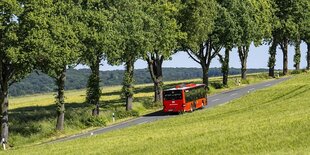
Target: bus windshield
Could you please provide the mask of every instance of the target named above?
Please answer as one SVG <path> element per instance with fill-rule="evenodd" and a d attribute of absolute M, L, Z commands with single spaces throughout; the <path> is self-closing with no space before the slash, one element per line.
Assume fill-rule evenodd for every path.
<path fill-rule="evenodd" d="M 182 99 L 182 91 L 180 90 L 172 90 L 170 91 L 164 91 L 164 100 L 178 100 Z"/>

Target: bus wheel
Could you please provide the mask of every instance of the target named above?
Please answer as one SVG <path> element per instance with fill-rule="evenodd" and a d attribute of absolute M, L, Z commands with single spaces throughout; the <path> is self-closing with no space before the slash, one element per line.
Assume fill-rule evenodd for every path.
<path fill-rule="evenodd" d="M 190 111 L 192 112 L 196 109 L 196 105 L 195 101 L 192 105 L 191 103 L 191 107 Z"/>
<path fill-rule="evenodd" d="M 202 105 L 200 109 L 203 109 L 205 105 L 204 106 L 204 101 L 202 101 Z"/>

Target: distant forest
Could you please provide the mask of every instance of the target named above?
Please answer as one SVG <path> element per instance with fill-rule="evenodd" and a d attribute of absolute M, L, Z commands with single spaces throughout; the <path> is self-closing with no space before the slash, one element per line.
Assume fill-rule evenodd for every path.
<path fill-rule="evenodd" d="M 15 84 L 10 87 L 10 96 L 17 96 L 33 94 L 39 93 L 52 92 L 56 87 L 54 80 L 45 74 L 38 72 L 34 72 L 18 83 Z M 163 68 L 164 81 L 184 80 L 185 79 L 202 78 L 202 73 L 201 68 Z M 89 76 L 91 72 L 89 69 L 69 69 L 67 72 L 67 76 L 65 90 L 81 89 L 86 88 L 87 81 Z M 103 86 L 121 85 L 124 73 L 124 70 L 115 70 L 113 71 L 101 71 L 100 76 L 101 80 L 100 85 Z M 135 84 L 152 83 L 148 69 L 137 69 L 134 73 Z M 221 68 L 211 68 L 209 72 L 210 77 L 221 76 Z M 248 73 L 265 72 L 269 71 L 266 69 L 248 69 Z M 240 69 L 234 68 L 230 68 L 230 75 L 240 74 Z"/>

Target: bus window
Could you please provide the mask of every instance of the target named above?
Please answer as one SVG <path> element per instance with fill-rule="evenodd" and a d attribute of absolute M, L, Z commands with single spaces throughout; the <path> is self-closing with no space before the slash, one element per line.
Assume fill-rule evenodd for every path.
<path fill-rule="evenodd" d="M 178 100 L 182 99 L 182 91 L 180 90 L 172 90 L 170 91 L 164 91 L 164 100 Z"/>
<path fill-rule="evenodd" d="M 203 98 L 205 98 L 206 92 L 205 88 L 203 87 L 195 87 L 197 88 L 193 88 L 191 89 L 185 90 L 185 96 L 186 102 L 189 102 L 197 100 Z"/>

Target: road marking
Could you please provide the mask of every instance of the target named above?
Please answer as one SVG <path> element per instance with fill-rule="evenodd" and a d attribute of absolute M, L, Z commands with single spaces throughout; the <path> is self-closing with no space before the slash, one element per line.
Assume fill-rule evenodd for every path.
<path fill-rule="evenodd" d="M 228 102 L 224 103 L 218 105 L 221 106 L 228 104 Z"/>
<path fill-rule="evenodd" d="M 219 100 L 221 99 L 215 99 L 210 102 L 220 101 Z"/>
<path fill-rule="evenodd" d="M 234 96 L 239 94 L 237 93 L 233 93 L 235 94 L 231 94 L 230 96 Z"/>
<path fill-rule="evenodd" d="M 251 91 L 255 90 L 255 88 L 251 88 L 251 89 L 248 90 Z"/>
<path fill-rule="evenodd" d="M 267 84 L 265 85 L 266 87 L 271 86 L 271 84 Z"/>
<path fill-rule="evenodd" d="M 145 122 L 138 123 L 138 125 L 147 123 L 149 121 L 143 121 Z"/>

